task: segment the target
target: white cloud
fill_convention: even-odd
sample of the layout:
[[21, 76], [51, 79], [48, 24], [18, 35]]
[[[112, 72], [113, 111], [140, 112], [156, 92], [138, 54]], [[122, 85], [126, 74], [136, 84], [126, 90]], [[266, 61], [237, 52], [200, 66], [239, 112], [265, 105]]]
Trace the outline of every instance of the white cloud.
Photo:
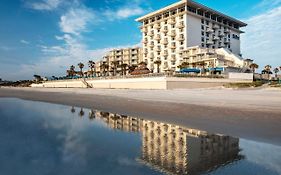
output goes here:
[[29, 4], [29, 7], [36, 10], [45, 10], [50, 11], [55, 9], [64, 1], [62, 0], [43, 0], [40, 2], [34, 2]]
[[280, 41], [281, 33], [281, 5], [268, 11], [262, 14], [257, 15], [250, 18], [245, 21], [249, 24], [245, 29], [246, 34], [242, 34], [242, 49], [245, 56], [253, 59], [259, 64], [261, 68], [266, 65], [269, 64], [273, 66], [280, 66], [281, 64], [280, 58], [281, 52], [281, 39]]
[[280, 4], [281, 2], [281, 0], [263, 0], [253, 8], [259, 8], [270, 7], [274, 7]]
[[85, 8], [78, 8], [74, 9], [72, 8], [65, 14], [61, 16], [59, 25], [61, 29], [62, 32], [67, 33], [78, 35], [82, 32], [85, 31], [88, 24], [91, 23], [97, 22], [97, 18], [95, 16], [93, 11], [89, 9]]
[[110, 10], [106, 10], [104, 14], [109, 20], [120, 19], [124, 19], [134, 16], [140, 15], [146, 12], [145, 11], [145, 10], [140, 7], [136, 6], [137, 7], [123, 7], [119, 9], [115, 10], [117, 11]]
[[21, 41], [20, 39], [20, 43], [28, 45], [29, 44], [31, 43], [27, 41], [22, 39]]

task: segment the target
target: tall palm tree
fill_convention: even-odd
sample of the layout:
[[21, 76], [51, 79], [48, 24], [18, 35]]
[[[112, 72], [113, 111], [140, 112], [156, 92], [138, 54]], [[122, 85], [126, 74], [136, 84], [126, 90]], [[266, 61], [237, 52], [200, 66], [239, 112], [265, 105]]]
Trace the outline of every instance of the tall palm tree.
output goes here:
[[91, 60], [89, 60], [88, 63], [88, 65], [91, 71], [91, 76], [93, 77], [95, 73], [95, 62]]
[[157, 60], [153, 62], [155, 63], [154, 64], [158, 65], [157, 66], [157, 73], [160, 73], [160, 66], [162, 62], [160, 61], [162, 60]]
[[264, 71], [268, 76], [268, 81], [270, 78], [270, 74], [272, 74], [271, 70], [272, 66], [271, 65], [267, 65], [264, 67]]
[[80, 62], [79, 64], [78, 62], [78, 66], [80, 69], [80, 73], [83, 78], [83, 72], [84, 64]]
[[68, 71], [70, 77], [73, 77], [74, 76], [76, 72], [75, 71], [75, 66], [73, 65], [71, 65], [69, 70]]
[[249, 66], [253, 73], [255, 73], [255, 70], [259, 68], [259, 65], [255, 64], [257, 63], [253, 63], [249, 65]]
[[276, 79], [278, 76], [279, 69], [276, 67], [273, 71], [275, 74]]
[[180, 69], [187, 68], [189, 65], [189, 63], [187, 62], [183, 62], [177, 67]]
[[113, 76], [116, 76], [117, 72], [117, 68], [119, 64], [119, 61], [112, 61], [113, 67]]
[[108, 72], [109, 66], [106, 62], [103, 62], [101, 65], [101, 67], [103, 71], [103, 75], [106, 76], [106, 69]]
[[124, 63], [122, 63], [121, 66], [122, 71], [122, 75], [126, 75], [126, 71], [128, 64]]

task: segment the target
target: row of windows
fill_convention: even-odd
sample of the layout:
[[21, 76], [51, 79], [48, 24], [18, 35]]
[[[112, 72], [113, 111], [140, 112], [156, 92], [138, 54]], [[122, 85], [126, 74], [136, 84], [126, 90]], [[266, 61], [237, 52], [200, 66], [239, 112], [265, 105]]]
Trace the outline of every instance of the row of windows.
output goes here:
[[145, 24], [156, 22], [154, 21], [159, 20], [167, 18], [171, 16], [173, 16], [177, 14], [185, 11], [185, 6], [184, 6], [180, 7], [181, 8], [170, 10], [172, 11], [165, 12], [162, 14], [158, 15], [154, 17], [149, 18], [151, 19], [144, 20], [144, 24], [147, 25]]
[[[202, 47], [211, 48], [215, 49], [217, 47], [214, 45], [209, 45], [205, 43], [202, 43], [201, 45]], [[231, 48], [230, 44], [228, 44], [224, 46], [220, 46], [217, 48], [229, 48], [230, 49]]]
[[[159, 29], [155, 30], [157, 29], [153, 30], [154, 29], [150, 30], [150, 32], [144, 32], [144, 36], [147, 36], [149, 34], [147, 33], [151, 33], [153, 36], [155, 33], [159, 33], [162, 31]], [[163, 33], [165, 33], [169, 30], [168, 27], [169, 26], [164, 26], [163, 29], [167, 31], [165, 32], [164, 30]], [[175, 30], [176, 26], [177, 25], [173, 24], [171, 25], [171, 29]], [[179, 30], [179, 32], [183, 32], [184, 31], [183, 27], [180, 27]], [[184, 26], [184, 23], [182, 22], [181, 21], [180, 25]]]

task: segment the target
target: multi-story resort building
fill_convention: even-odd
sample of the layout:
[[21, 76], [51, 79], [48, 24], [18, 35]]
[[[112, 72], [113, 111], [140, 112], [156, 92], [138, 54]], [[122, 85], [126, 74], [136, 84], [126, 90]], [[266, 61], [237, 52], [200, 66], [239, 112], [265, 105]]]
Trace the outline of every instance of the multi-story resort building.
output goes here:
[[[203, 63], [201, 66], [214, 67], [218, 66], [227, 67], [231, 67], [233, 66], [241, 68], [245, 65], [240, 49], [240, 34], [244, 32], [239, 29], [247, 25], [247, 24], [191, 0], [181, 0], [181, 1], [146, 15], [137, 19], [136, 20], [142, 24], [141, 29], [143, 37], [143, 59], [147, 64], [148, 68], [154, 72], [156, 72], [156, 64], [160, 65], [160, 72], [173, 71], [179, 71], [181, 63], [186, 62], [193, 67], [198, 67], [198, 63]], [[192, 55], [193, 51], [197, 54]]]
[[129, 48], [115, 49], [110, 51], [105, 55], [101, 61], [97, 62], [96, 67], [96, 72], [99, 74], [103, 74], [104, 72], [108, 72], [110, 76], [111, 75], [122, 75], [127, 73], [130, 67], [135, 66], [136, 68], [141, 61], [142, 59], [142, 48], [138, 47], [134, 47], [136, 48]]

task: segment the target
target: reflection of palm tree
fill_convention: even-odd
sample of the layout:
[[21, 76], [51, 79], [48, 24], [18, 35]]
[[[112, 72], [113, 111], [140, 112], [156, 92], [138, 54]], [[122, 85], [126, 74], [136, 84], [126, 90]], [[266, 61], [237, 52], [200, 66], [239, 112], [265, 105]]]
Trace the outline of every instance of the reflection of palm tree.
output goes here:
[[95, 113], [92, 109], [89, 113], [89, 119], [92, 120], [95, 118]]
[[71, 113], [75, 113], [75, 109], [72, 105], [71, 112]]
[[80, 118], [81, 117], [84, 116], [85, 113], [84, 112], [82, 107], [79, 113]]

